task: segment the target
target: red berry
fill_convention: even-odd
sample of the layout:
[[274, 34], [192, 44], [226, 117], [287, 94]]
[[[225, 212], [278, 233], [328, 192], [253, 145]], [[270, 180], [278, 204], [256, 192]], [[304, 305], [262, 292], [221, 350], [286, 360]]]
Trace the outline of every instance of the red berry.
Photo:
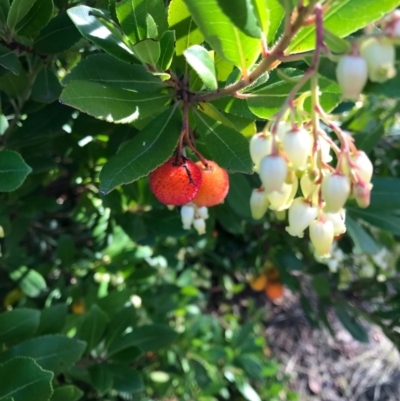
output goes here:
[[200, 168], [202, 176], [202, 183], [199, 191], [192, 201], [199, 206], [206, 206], [208, 207], [216, 205], [223, 202], [229, 191], [229, 177], [227, 171], [223, 169], [214, 162], [212, 161], [207, 161], [207, 167], [200, 161], [196, 163]]
[[175, 157], [172, 157], [166, 162], [151, 173], [149, 177], [150, 181], [150, 189], [159, 201], [165, 204], [177, 206], [186, 204], [192, 201], [195, 196], [198, 192], [202, 182], [202, 175], [200, 169], [193, 161], [180, 159], [177, 163]]

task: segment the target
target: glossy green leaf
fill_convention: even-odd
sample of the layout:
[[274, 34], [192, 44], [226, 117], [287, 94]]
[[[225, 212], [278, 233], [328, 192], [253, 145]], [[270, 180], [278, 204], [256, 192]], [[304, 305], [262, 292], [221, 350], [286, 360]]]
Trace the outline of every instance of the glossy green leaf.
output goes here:
[[4, 24], [7, 20], [7, 18], [10, 8], [10, 0], [0, 0], [0, 22]]
[[166, 30], [163, 34], [160, 39], [160, 56], [158, 60], [158, 65], [161, 70], [164, 71], [170, 68], [174, 54], [175, 50], [175, 39], [176, 41], [175, 31]]
[[230, 183], [229, 192], [226, 198], [226, 201], [229, 205], [238, 215], [247, 219], [251, 219], [251, 215], [250, 204], [249, 200], [251, 195], [252, 189], [246, 177], [241, 174], [230, 174], [229, 179]]
[[284, 9], [281, 4], [279, 0], [267, 0], [269, 18], [267, 42], [270, 44], [274, 43], [278, 38], [279, 29], [282, 23], [284, 16]]
[[[229, 17], [230, 21], [234, 25], [247, 35], [256, 38], [261, 38], [261, 30], [259, 24], [259, 20], [256, 16], [254, 8], [254, 3], [260, 6], [259, 10], [263, 15], [265, 17], [267, 5], [265, 0], [259, 0], [258, 2], [251, 0], [245, 0], [237, 2], [233, 5], [231, 0], [217, 0], [217, 3], [225, 15]], [[268, 19], [264, 22], [268, 24]]]
[[56, 387], [53, 394], [51, 398], [51, 401], [77, 401], [81, 399], [84, 394], [82, 390], [81, 390], [77, 387], [73, 385], [63, 385], [65, 386]]
[[0, 45], [0, 65], [9, 70], [14, 74], [18, 75], [20, 72], [22, 67], [18, 57], [17, 56], [13, 51], [8, 48], [4, 46]]
[[39, 365], [44, 369], [52, 371], [56, 374], [66, 371], [71, 366], [80, 359], [86, 346], [84, 342], [58, 334], [59, 335], [48, 335], [34, 338], [14, 346], [5, 351], [0, 354], [0, 363], [4, 362], [11, 358], [18, 356], [24, 356], [34, 358]]
[[105, 344], [106, 348], [120, 337], [128, 327], [133, 327], [137, 320], [135, 311], [133, 306], [132, 306], [121, 309], [118, 313], [114, 313], [107, 327], [105, 335]]
[[18, 23], [24, 18], [36, 2], [36, 0], [14, 0], [11, 5], [8, 15], [7, 22], [8, 27], [12, 29], [14, 29], [17, 24]]
[[80, 33], [69, 17], [67, 12], [63, 11], [54, 18], [50, 20], [49, 24], [41, 30], [32, 47], [38, 52], [42, 54], [53, 54], [65, 51], [75, 44], [81, 37]]
[[179, 55], [183, 54], [183, 51], [195, 44], [200, 44], [204, 41], [204, 37], [193, 20], [192, 16], [183, 0], [172, 0], [169, 5], [168, 12], [168, 24], [171, 30], [174, 30], [176, 34], [176, 54]]
[[380, 211], [389, 211], [395, 209], [400, 209], [400, 178], [384, 177], [373, 177], [372, 181], [373, 187], [371, 193], [371, 200], [370, 207], [366, 210], [374, 209]]
[[116, 11], [119, 22], [122, 27], [124, 32], [132, 43], [135, 43], [139, 41], [147, 38], [147, 23], [146, 25], [147, 7], [146, 0], [123, 0], [116, 3]]
[[359, 323], [355, 317], [350, 314], [345, 304], [344, 303], [340, 303], [335, 305], [335, 309], [337, 316], [342, 324], [355, 339], [361, 342], [367, 343], [369, 341], [368, 334], [365, 328]]
[[64, 89], [61, 95], [60, 100], [64, 103], [97, 118], [103, 120], [116, 123], [128, 123], [138, 119], [142, 119], [152, 114], [154, 110], [164, 107], [168, 100], [168, 95], [159, 93], [137, 93], [113, 87], [107, 87], [95, 82], [81, 81], [71, 81]]
[[348, 210], [351, 214], [352, 217], [360, 218], [371, 225], [388, 231], [394, 233], [392, 234], [400, 235], [400, 216], [395, 216], [388, 210], [382, 210], [380, 207], [378, 210], [373, 208], [362, 209], [358, 208], [348, 208]]
[[159, 116], [149, 124], [133, 139], [124, 146], [120, 152], [109, 160], [102, 169], [100, 176], [100, 190], [105, 193], [109, 192], [119, 185], [130, 183], [142, 177], [147, 175], [168, 159], [176, 147], [179, 137], [181, 125], [181, 120], [175, 108], [170, 108]]
[[157, 26], [153, 18], [150, 14], [147, 14], [146, 16], [147, 34], [147, 38], [152, 39], [158, 39], [158, 31]]
[[155, 67], [160, 56], [160, 45], [159, 41], [152, 39], [145, 39], [136, 43], [133, 47], [133, 49], [138, 58], [145, 64], [148, 64]]
[[155, 92], [165, 87], [162, 82], [151, 74], [141, 65], [129, 64], [107, 54], [97, 54], [88, 57], [79, 62], [77, 66], [63, 79], [63, 84], [66, 85], [73, 81], [78, 80], [96, 82], [108, 87], [113, 87], [141, 92]]
[[4, 92], [11, 97], [15, 97], [19, 98], [23, 97], [26, 93], [28, 87], [29, 87], [27, 74], [22, 70], [19, 75], [15, 75], [11, 72], [9, 72], [0, 77], [0, 90]]
[[261, 48], [260, 40], [255, 38], [249, 37], [232, 24], [228, 17], [224, 14], [218, 4], [218, 0], [212, 0], [205, 2], [200, 2], [196, 0], [184, 0], [193, 18], [206, 40], [217, 53], [241, 69], [242, 73], [246, 73], [249, 67], [253, 65], [260, 54]]
[[248, 140], [235, 130], [224, 125], [214, 120], [202, 113], [198, 112], [196, 115], [197, 130], [204, 141], [210, 153], [215, 161], [222, 167], [226, 169], [230, 172], [241, 172], [251, 174], [252, 172], [252, 162], [250, 157]]
[[253, 11], [258, 23], [258, 25], [261, 29], [260, 34], [260, 38], [262, 33], [267, 40], [269, 30], [270, 20], [270, 0], [250, 0], [251, 5], [253, 9]]
[[66, 304], [57, 304], [51, 306], [47, 308], [42, 309], [41, 313], [39, 326], [35, 335], [53, 334], [61, 332], [66, 323], [68, 309]]
[[16, 152], [7, 150], [2, 150], [4, 151], [0, 151], [0, 192], [8, 192], [13, 191], [20, 187], [25, 180], [27, 176], [33, 170], [25, 162], [22, 158], [21, 155]]
[[10, 274], [10, 278], [15, 281], [23, 292], [28, 296], [33, 298], [41, 295], [43, 291], [47, 288], [46, 282], [42, 275], [37, 271], [33, 269], [29, 269], [23, 266], [18, 269], [14, 271]]
[[6, 132], [9, 127], [9, 123], [7, 118], [4, 114], [0, 113], [0, 136], [4, 134]]
[[32, 309], [26, 309], [22, 308], [6, 312], [0, 313], [0, 342], [9, 345], [23, 341], [33, 336], [39, 326], [40, 318], [40, 311]]
[[[248, 105], [251, 111], [260, 118], [270, 119], [278, 112], [285, 101], [288, 95], [295, 84], [278, 79], [276, 79], [275, 71], [271, 76], [271, 79], [260, 89], [256, 89], [247, 100]], [[328, 112], [334, 108], [341, 100], [341, 91], [337, 84], [324, 78], [319, 78], [319, 85], [321, 91], [320, 103], [326, 112]], [[292, 77], [299, 77], [302, 73], [295, 70], [288, 70]], [[305, 85], [298, 93], [300, 94], [309, 91], [309, 85]], [[305, 108], [309, 109], [311, 105], [308, 98], [305, 103]]]
[[[398, 0], [388, 0], [377, 2], [374, 0], [341, 0], [331, 5], [324, 15], [324, 27], [329, 30], [334, 34], [340, 37], [344, 37], [373, 22], [380, 19], [386, 14], [399, 5]], [[308, 51], [315, 47], [315, 26], [310, 26], [302, 29], [299, 33], [292, 41], [288, 49], [288, 53], [296, 53]]]
[[87, 344], [86, 353], [90, 353], [98, 344], [102, 338], [106, 328], [108, 321], [108, 317], [98, 306], [94, 304], [85, 316], [79, 330], [78, 334], [78, 338], [86, 342]]
[[337, 53], [345, 53], [350, 51], [351, 47], [349, 42], [339, 37], [327, 29], [324, 29], [324, 42], [331, 51]]
[[101, 397], [110, 390], [113, 386], [114, 381], [113, 376], [109, 367], [105, 364], [97, 364], [88, 369], [89, 371], [91, 382], [96, 390]]
[[15, 401], [49, 401], [53, 392], [51, 382], [53, 378], [53, 373], [42, 369], [33, 359], [27, 358], [14, 358], [1, 365], [0, 366], [0, 400], [4, 401], [11, 398]]
[[51, 103], [58, 99], [62, 91], [62, 87], [58, 79], [51, 68], [45, 66], [39, 73], [36, 78], [32, 88], [32, 99], [38, 102], [45, 103]]
[[214, 61], [207, 50], [203, 46], [195, 45], [185, 50], [183, 54], [186, 59], [188, 63], [197, 73], [207, 89], [212, 90], [216, 90], [218, 86]]
[[239, 99], [234, 97], [224, 97], [226, 98], [221, 98], [211, 102], [217, 109], [233, 115], [249, 119], [255, 120], [257, 117], [250, 111], [247, 100], [243, 99]]
[[347, 213], [346, 219], [346, 223], [347, 231], [354, 243], [354, 252], [358, 254], [364, 252], [370, 254], [374, 254], [379, 251], [379, 247], [375, 240], [371, 236], [359, 223], [354, 220]]
[[164, 325], [154, 324], [136, 328], [116, 341], [110, 346], [109, 351], [110, 356], [134, 346], [139, 348], [142, 352], [155, 351], [168, 346], [172, 344], [176, 338], [178, 334], [168, 326]]
[[106, 22], [104, 18], [94, 17], [99, 16], [106, 15], [100, 10], [81, 5], [76, 7], [71, 8], [67, 11], [69, 16], [80, 32], [85, 38], [91, 41], [108, 53], [119, 59], [128, 62], [137, 62], [137, 58], [135, 57], [133, 52], [125, 41], [120, 31], [110, 24]]
[[144, 386], [139, 372], [125, 365], [114, 364], [110, 364], [109, 368], [113, 377], [114, 383], [114, 387], [117, 391], [125, 393], [139, 393], [144, 391]]
[[53, 0], [36, 0], [33, 5], [25, 15], [15, 26], [15, 30], [18, 34], [22, 36], [30, 36], [39, 32], [42, 28], [46, 26], [50, 20], [53, 14]]

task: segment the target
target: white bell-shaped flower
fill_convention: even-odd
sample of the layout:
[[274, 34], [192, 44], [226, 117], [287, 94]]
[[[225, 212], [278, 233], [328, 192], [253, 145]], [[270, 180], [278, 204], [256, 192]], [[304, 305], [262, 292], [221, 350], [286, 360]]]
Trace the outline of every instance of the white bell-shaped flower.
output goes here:
[[312, 146], [312, 138], [309, 132], [303, 128], [287, 131], [283, 137], [282, 142], [282, 146], [286, 153], [292, 165], [295, 170], [302, 170], [306, 167], [307, 159], [310, 154], [310, 150]]
[[205, 221], [203, 218], [195, 218], [193, 222], [193, 226], [198, 233], [199, 235], [205, 234], [206, 230], [206, 226]]
[[345, 217], [346, 216], [345, 209], [341, 209], [339, 212], [335, 213], [324, 212], [323, 215], [325, 219], [331, 221], [334, 227], [334, 236], [337, 236], [342, 234], [346, 232]]
[[209, 209], [205, 206], [201, 207], [198, 207], [196, 212], [199, 217], [205, 220], [209, 218], [208, 210]]
[[195, 211], [193, 205], [183, 205], [180, 210], [182, 223], [183, 224], [183, 228], [187, 230], [190, 229], [194, 220]]
[[361, 208], [366, 208], [370, 205], [370, 201], [371, 191], [372, 185], [368, 183], [362, 181], [357, 183], [353, 186], [353, 195], [356, 201], [358, 206]]
[[362, 42], [360, 49], [360, 54], [367, 61], [369, 79], [374, 82], [382, 83], [392, 78], [396, 75], [395, 62], [395, 49], [393, 45], [375, 37], [371, 37]]
[[256, 172], [258, 171], [260, 162], [263, 157], [271, 154], [273, 138], [271, 134], [258, 133], [253, 135], [250, 141], [250, 155], [252, 160], [254, 164], [254, 169]]
[[355, 163], [357, 167], [358, 173], [361, 179], [365, 182], [370, 183], [373, 173], [373, 166], [371, 161], [368, 157], [364, 151], [358, 151], [356, 155], [352, 158], [353, 163]]
[[269, 205], [269, 201], [267, 195], [263, 189], [254, 189], [252, 192], [250, 199], [250, 206], [251, 212], [253, 219], [258, 220], [262, 218], [265, 214], [267, 210]]
[[320, 185], [313, 182], [307, 172], [305, 172], [302, 176], [300, 180], [300, 185], [302, 193], [305, 199], [310, 200], [313, 204], [317, 205], [318, 201]]
[[333, 213], [338, 212], [342, 209], [348, 198], [350, 194], [351, 187], [350, 183], [350, 179], [345, 175], [336, 172], [334, 173], [330, 173], [324, 177], [323, 177], [321, 189], [322, 193], [322, 197], [325, 202], [326, 206], [325, 207], [327, 212]]
[[336, 74], [337, 80], [342, 92], [343, 98], [347, 100], [357, 101], [368, 79], [368, 72], [367, 61], [363, 57], [356, 55], [344, 55], [339, 60], [336, 70]]
[[290, 235], [295, 236], [302, 238], [304, 235], [304, 230], [309, 226], [311, 222], [317, 218], [318, 212], [318, 208], [307, 201], [302, 197], [294, 199], [289, 209], [288, 215], [289, 225], [286, 230]]
[[310, 225], [309, 232], [311, 241], [314, 246], [315, 250], [315, 254], [317, 257], [324, 258], [330, 257], [330, 251], [334, 238], [334, 226], [332, 222], [328, 220], [314, 220]]
[[391, 14], [386, 17], [384, 23], [385, 21], [386, 25], [383, 29], [384, 33], [389, 36], [394, 37], [400, 37], [400, 10], [396, 8]]
[[280, 141], [281, 143], [286, 133], [292, 129], [292, 124], [289, 122], [285, 121], [281, 121], [278, 123], [277, 130], [277, 135]]
[[270, 204], [269, 207], [271, 210], [280, 211], [285, 210], [289, 208], [296, 194], [298, 187], [298, 180], [296, 177], [291, 184], [284, 183], [280, 191], [275, 191], [269, 194], [268, 195], [268, 199]]
[[270, 155], [262, 158], [259, 169], [259, 175], [263, 185], [265, 192], [268, 194], [274, 191], [280, 191], [287, 176], [288, 171], [288, 167], [286, 161], [282, 156], [278, 155]]
[[331, 148], [329, 143], [323, 136], [319, 136], [318, 140], [319, 148], [321, 151], [322, 162], [326, 163], [330, 163], [332, 161], [332, 157], [330, 154], [330, 152]]

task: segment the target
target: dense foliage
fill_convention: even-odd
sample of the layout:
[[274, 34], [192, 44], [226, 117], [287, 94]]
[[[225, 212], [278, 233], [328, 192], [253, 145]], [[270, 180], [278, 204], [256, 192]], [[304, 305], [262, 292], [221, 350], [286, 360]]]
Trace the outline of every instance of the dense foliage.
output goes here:
[[[327, 313], [333, 310], [346, 329], [359, 341], [369, 341], [360, 316], [382, 327], [385, 334], [400, 348], [400, 285], [398, 281], [400, 221], [400, 144], [397, 131], [400, 93], [400, 52], [382, 82], [367, 82], [361, 97], [344, 102], [335, 71], [339, 56], [364, 35], [383, 35], [373, 24], [399, 6], [399, 0], [343, 0], [339, 1], [289, 0], [92, 0], [0, 0], [0, 247], [0, 401], [155, 400], [258, 400], [298, 399], [285, 388], [285, 379], [270, 354], [264, 334], [265, 304], [251, 289], [263, 290], [271, 300], [280, 297], [284, 287], [298, 295], [305, 313], [314, 326], [331, 330]], [[346, 232], [335, 239], [330, 258], [316, 258], [307, 233], [302, 239], [288, 235], [285, 211], [264, 211], [256, 221], [250, 202], [253, 189], [261, 187], [249, 150], [250, 138], [280, 116], [287, 118], [295, 103], [297, 124], [312, 122], [316, 104], [331, 114], [322, 126], [337, 149], [336, 130], [350, 132], [357, 148], [365, 152], [375, 167], [369, 207], [351, 198], [346, 204]], [[208, 209], [204, 235], [182, 225], [180, 209], [163, 206], [150, 191], [148, 175], [173, 156], [215, 161], [229, 173], [229, 192], [224, 202]], [[400, 41], [394, 31], [390, 46]], [[333, 155], [333, 164], [340, 156], [339, 151]]]

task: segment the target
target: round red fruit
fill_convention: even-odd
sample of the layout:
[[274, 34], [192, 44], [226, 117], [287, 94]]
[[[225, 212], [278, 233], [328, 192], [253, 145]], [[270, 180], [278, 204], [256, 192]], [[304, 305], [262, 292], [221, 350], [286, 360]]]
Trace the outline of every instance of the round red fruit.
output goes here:
[[209, 207], [222, 203], [229, 192], [229, 177], [227, 171], [219, 166], [218, 164], [212, 161], [206, 161], [207, 167], [200, 161], [196, 163], [200, 168], [202, 176], [202, 183], [200, 189], [195, 197], [194, 196], [193, 202], [200, 207], [205, 206]]
[[202, 182], [202, 175], [199, 167], [192, 160], [185, 160], [181, 158], [177, 161], [175, 157], [172, 157], [166, 162], [151, 173], [149, 177], [150, 181], [150, 189], [159, 201], [167, 205], [172, 205], [177, 206], [184, 205], [192, 201], [198, 192]]

